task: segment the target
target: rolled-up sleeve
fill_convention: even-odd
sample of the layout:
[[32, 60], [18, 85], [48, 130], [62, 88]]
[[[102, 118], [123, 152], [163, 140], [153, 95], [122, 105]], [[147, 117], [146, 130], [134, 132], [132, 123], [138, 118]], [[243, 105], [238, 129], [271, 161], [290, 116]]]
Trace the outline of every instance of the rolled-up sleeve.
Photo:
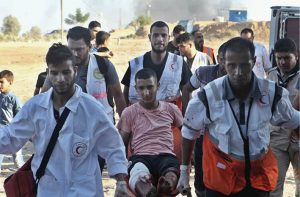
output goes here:
[[280, 126], [287, 129], [297, 129], [295, 128], [299, 127], [300, 121], [300, 112], [294, 109], [288, 97], [288, 91], [285, 89], [283, 89], [283, 92], [282, 97], [278, 102], [270, 122], [271, 122], [272, 125], [276, 126]]
[[205, 125], [209, 124], [209, 120], [206, 116], [206, 109], [204, 105], [199, 99], [198, 97], [193, 97], [190, 101], [188, 105], [187, 110], [184, 117], [182, 131], [182, 136], [185, 138], [190, 140], [195, 139], [200, 135], [200, 130], [201, 130], [205, 129]]

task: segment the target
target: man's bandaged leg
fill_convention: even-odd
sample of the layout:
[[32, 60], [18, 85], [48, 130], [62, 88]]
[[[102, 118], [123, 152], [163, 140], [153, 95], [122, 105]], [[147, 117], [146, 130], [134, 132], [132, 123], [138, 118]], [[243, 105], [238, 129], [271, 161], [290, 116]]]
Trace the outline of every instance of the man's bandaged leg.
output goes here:
[[140, 162], [136, 163], [133, 167], [130, 172], [129, 185], [130, 189], [135, 192], [135, 188], [136, 184], [139, 180], [139, 178], [147, 175], [150, 175], [150, 172], [148, 168], [143, 163]]

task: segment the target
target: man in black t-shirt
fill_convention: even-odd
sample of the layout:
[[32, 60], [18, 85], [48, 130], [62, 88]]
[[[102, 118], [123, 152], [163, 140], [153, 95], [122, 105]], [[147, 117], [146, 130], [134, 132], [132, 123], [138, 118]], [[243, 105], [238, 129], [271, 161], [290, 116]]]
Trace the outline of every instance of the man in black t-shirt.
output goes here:
[[[143, 62], [144, 68], [150, 68], [154, 70], [156, 72], [158, 80], [159, 81], [161, 77], [164, 70], [165, 66], [168, 56], [168, 54], [167, 53], [161, 63], [157, 64], [153, 63], [152, 59], [151, 58], [151, 51], [144, 53], [144, 58]], [[182, 71], [182, 76], [180, 84], [181, 86], [185, 85], [186, 82], [188, 82], [191, 75], [191, 72], [186, 63], [187, 62], [183, 62]], [[121, 82], [123, 85], [129, 87], [130, 83], [131, 70], [129, 66]], [[125, 97], [125, 94], [124, 95]], [[128, 99], [128, 96], [127, 97]], [[126, 97], [125, 98], [126, 100]]]
[[176, 25], [173, 30], [172, 35], [173, 33], [173, 40], [168, 42], [167, 48], [167, 52], [170, 52], [178, 55], [180, 54], [179, 49], [177, 45], [176, 40], [179, 35], [183, 33], [185, 33], [185, 28], [181, 25]]
[[[172, 82], [170, 81], [175, 81], [179, 82], [179, 87], [172, 87], [175, 89], [180, 89], [190, 80], [191, 72], [186, 63], [184, 62], [182, 57], [166, 52], [167, 44], [169, 40], [169, 29], [167, 24], [161, 21], [156, 21], [158, 22], [153, 23], [150, 29], [149, 39], [150, 39], [152, 50], [146, 53], [142, 56], [136, 58], [130, 62], [129, 61], [129, 66], [121, 82], [124, 86], [123, 94], [128, 105], [130, 100], [129, 97], [131, 96], [129, 91], [130, 85], [134, 80], [133, 76], [131, 74], [131, 70], [133, 66], [133, 62], [142, 61], [137, 63], [142, 65], [137, 69], [146, 68], [151, 68], [156, 72], [159, 83], [160, 81], [160, 86], [165, 85], [164, 83], [167, 81]], [[172, 67], [172, 63], [177, 65], [181, 70], [181, 75], [176, 79], [167, 79], [161, 80], [162, 75], [164, 71], [170, 69], [166, 69], [166, 65]], [[176, 63], [168, 59], [176, 59]], [[170, 86], [175, 84], [166, 84]], [[165, 100], [163, 99], [157, 98], [160, 100]]]

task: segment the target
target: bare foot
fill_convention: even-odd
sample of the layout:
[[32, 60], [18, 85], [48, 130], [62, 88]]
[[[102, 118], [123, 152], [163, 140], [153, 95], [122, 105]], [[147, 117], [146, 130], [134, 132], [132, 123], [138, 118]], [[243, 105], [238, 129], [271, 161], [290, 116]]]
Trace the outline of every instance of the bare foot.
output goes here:
[[148, 193], [147, 193], [146, 197], [159, 197], [159, 196], [155, 187], [152, 187]]
[[157, 187], [158, 193], [165, 194], [169, 194], [169, 195], [174, 193], [176, 188], [177, 181], [177, 177], [175, 173], [168, 173], [164, 176], [162, 176], [159, 178]]
[[136, 185], [135, 190], [135, 191], [137, 195], [137, 196], [142, 197], [158, 197], [158, 193], [157, 192], [156, 187], [153, 186], [152, 183], [145, 183], [140, 180]]

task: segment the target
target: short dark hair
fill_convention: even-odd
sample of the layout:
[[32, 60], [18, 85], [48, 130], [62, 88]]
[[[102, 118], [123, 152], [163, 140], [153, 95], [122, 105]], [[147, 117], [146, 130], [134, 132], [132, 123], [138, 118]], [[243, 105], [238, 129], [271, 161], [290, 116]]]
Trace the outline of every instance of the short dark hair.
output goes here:
[[91, 21], [88, 26], [89, 29], [92, 29], [96, 27], [100, 27], [101, 29], [101, 24], [97, 21]]
[[173, 29], [173, 35], [174, 33], [178, 34], [183, 31], [185, 31], [185, 28], [181, 25], [176, 25]]
[[182, 43], [193, 42], [193, 40], [192, 35], [186, 32], [182, 34], [181, 34], [177, 37], [176, 42], [178, 44]]
[[250, 33], [252, 37], [254, 37], [254, 33], [252, 29], [250, 28], [244, 28], [244, 30], [243, 28], [240, 34], [240, 35]]
[[200, 33], [203, 35], [203, 34], [200, 29], [200, 26], [197, 26], [193, 27], [193, 29], [191, 33], [193, 37], [195, 34], [195, 33], [199, 32]]
[[236, 37], [227, 41], [224, 46], [223, 51], [222, 50], [224, 57], [226, 53], [226, 51], [231, 50], [229, 51], [239, 52], [243, 50], [249, 50], [250, 53], [252, 58], [256, 57], [255, 56], [255, 48], [253, 42], [250, 41], [246, 39], [244, 39], [240, 37]]
[[137, 79], [148, 79], [152, 77], [157, 81], [157, 74], [152, 69], [148, 68], [144, 68], [140, 70], [136, 73], [135, 77], [135, 81], [136, 83]]
[[46, 62], [48, 67], [51, 64], [56, 65], [63, 62], [63, 61], [70, 60], [71, 60], [73, 65], [75, 65], [75, 61], [74, 56], [72, 52], [67, 46], [60, 43], [54, 43], [49, 49], [46, 55]]
[[298, 50], [297, 49], [296, 43], [291, 39], [289, 38], [281, 38], [283, 39], [279, 39], [275, 44], [274, 47], [274, 51], [277, 52], [286, 52], [297, 53]]
[[99, 31], [96, 35], [96, 45], [104, 44], [104, 43], [110, 36], [111, 35], [107, 32], [103, 31]]
[[91, 39], [91, 35], [89, 29], [88, 29], [80, 26], [76, 26], [70, 29], [69, 30], [67, 36], [67, 41], [69, 38], [76, 41], [82, 39], [83, 39], [87, 46], [90, 46]]
[[14, 80], [14, 76], [12, 71], [8, 70], [4, 70], [0, 72], [0, 78], [4, 78], [11, 84], [12, 84]]
[[167, 27], [169, 33], [169, 28], [167, 24], [168, 23], [166, 23], [163, 21], [157, 21], [153, 23], [150, 28], [150, 34], [152, 31], [153, 27], [159, 27], [159, 28], [163, 27]]
[[224, 48], [226, 44], [226, 42], [221, 45], [220, 46], [218, 49], [218, 55], [220, 52], [223, 53]]

